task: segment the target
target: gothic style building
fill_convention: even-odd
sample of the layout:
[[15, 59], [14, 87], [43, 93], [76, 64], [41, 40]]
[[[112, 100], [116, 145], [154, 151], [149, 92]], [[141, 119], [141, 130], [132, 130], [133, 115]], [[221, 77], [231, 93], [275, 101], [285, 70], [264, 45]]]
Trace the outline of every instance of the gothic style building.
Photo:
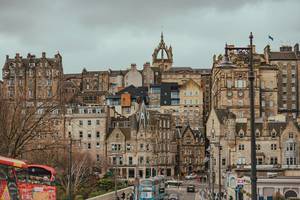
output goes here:
[[48, 100], [55, 100], [59, 101], [61, 97], [62, 88], [61, 88], [63, 76], [62, 57], [58, 52], [53, 58], [47, 58], [46, 53], [42, 52], [42, 57], [38, 58], [34, 55], [29, 54], [24, 59], [18, 52], [13, 59], [6, 55], [6, 60], [3, 69], [3, 97], [7, 99], [25, 98], [28, 101], [36, 102], [40, 102]]

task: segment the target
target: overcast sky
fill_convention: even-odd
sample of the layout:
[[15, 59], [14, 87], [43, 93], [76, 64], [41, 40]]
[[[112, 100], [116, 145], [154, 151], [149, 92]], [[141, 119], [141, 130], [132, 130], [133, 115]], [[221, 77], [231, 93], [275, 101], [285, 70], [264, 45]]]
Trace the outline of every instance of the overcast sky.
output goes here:
[[[58, 50], [63, 57], [64, 71], [68, 73], [80, 72], [84, 66], [89, 70], [104, 70], [108, 68], [117, 69], [126, 68], [132, 63], [136, 63], [140, 69], [144, 62], [151, 61], [152, 50], [158, 45], [160, 38], [160, 33], [163, 29], [166, 43], [173, 46], [174, 66], [188, 66], [206, 68], [211, 68], [213, 54], [223, 53], [224, 43], [240, 45], [247, 45], [249, 32], [252, 31], [254, 35], [254, 42], [261, 53], [265, 45], [270, 43], [273, 50], [277, 50], [280, 45], [285, 44], [293, 45], [300, 42], [300, 0], [154, 0], [17, 0], [0, 0], [0, 55], [1, 63], [4, 63], [6, 53], [13, 57], [17, 51], [24, 56], [29, 52], [41, 57], [41, 52], [45, 51], [51, 58]], [[267, 39], [269, 34], [275, 38], [273, 42]]]

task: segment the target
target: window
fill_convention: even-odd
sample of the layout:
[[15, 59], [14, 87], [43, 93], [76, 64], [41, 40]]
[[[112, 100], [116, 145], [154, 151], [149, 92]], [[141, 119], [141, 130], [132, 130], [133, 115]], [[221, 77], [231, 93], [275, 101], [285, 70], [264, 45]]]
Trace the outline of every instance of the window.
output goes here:
[[244, 80], [240, 79], [236, 81], [236, 87], [239, 88], [244, 88], [246, 86], [246, 82]]
[[232, 88], [232, 80], [231, 79], [227, 79], [227, 88]]
[[271, 150], [277, 150], [277, 145], [275, 144], [271, 144]]
[[145, 157], [141, 156], [139, 158], [139, 164], [143, 164], [144, 162], [144, 158]]
[[83, 138], [83, 132], [81, 130], [79, 133], [79, 137], [82, 138]]
[[100, 155], [98, 153], [96, 156], [96, 159], [99, 163], [100, 159]]
[[52, 85], [52, 80], [50, 79], [47, 80], [47, 85], [50, 86]]
[[100, 125], [100, 120], [96, 120], [96, 125]]
[[294, 138], [293, 133], [289, 133], [289, 138], [293, 138], [293, 136]]
[[119, 158], [119, 165], [123, 165], [123, 157], [121, 155]]
[[88, 122], [88, 125], [91, 125], [91, 123], [92, 125], [91, 120], [86, 121]]
[[244, 144], [239, 144], [239, 148], [238, 146], [239, 150], [244, 150]]
[[226, 159], [224, 158], [222, 158], [222, 164], [223, 166], [226, 165]]
[[238, 165], [242, 165], [246, 164], [246, 159], [244, 157], [240, 157], [239, 159], [238, 157], [237, 163]]
[[256, 144], [256, 150], [261, 150], [261, 148], [260, 144]]
[[270, 160], [270, 164], [273, 165], [279, 164], [278, 163], [278, 158], [276, 157], [271, 157]]
[[243, 106], [243, 100], [238, 100], [238, 106]]
[[264, 107], [265, 107], [265, 101], [263, 99], [261, 102], [261, 106]]
[[262, 165], [263, 163], [263, 158], [257, 158], [257, 165]]
[[52, 96], [52, 92], [50, 88], [48, 91], [48, 97], [51, 97]]
[[88, 149], [91, 149], [91, 143], [88, 143]]
[[81, 120], [79, 120], [79, 125], [82, 126], [83, 125], [83, 121]]
[[98, 141], [96, 144], [96, 148], [100, 148], [100, 143]]
[[144, 148], [144, 144], [140, 144], [140, 150], [143, 150]]
[[129, 165], [133, 165], [133, 158], [131, 157], [128, 158], [128, 163]]
[[129, 151], [131, 150], [131, 144], [127, 143], [126, 146], [126, 150]]
[[91, 132], [89, 130], [88, 134], [88, 138], [91, 138]]
[[273, 102], [274, 101], [270, 100], [269, 105], [269, 107], [273, 107]]
[[100, 132], [98, 130], [96, 133], [96, 138], [100, 138]]

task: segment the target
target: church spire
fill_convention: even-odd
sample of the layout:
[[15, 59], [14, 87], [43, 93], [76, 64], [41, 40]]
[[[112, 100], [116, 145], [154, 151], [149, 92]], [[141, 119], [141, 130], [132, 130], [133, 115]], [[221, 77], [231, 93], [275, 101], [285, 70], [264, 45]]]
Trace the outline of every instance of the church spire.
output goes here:
[[164, 42], [163, 33], [162, 31], [161, 34], [161, 42]]
[[166, 71], [167, 71], [172, 67], [173, 61], [172, 47], [170, 47], [168, 48], [164, 41], [164, 39], [163, 30], [161, 33], [161, 39], [159, 44], [157, 48], [155, 48], [153, 53], [152, 56], [152, 65], [155, 67], [159, 67], [161, 70]]

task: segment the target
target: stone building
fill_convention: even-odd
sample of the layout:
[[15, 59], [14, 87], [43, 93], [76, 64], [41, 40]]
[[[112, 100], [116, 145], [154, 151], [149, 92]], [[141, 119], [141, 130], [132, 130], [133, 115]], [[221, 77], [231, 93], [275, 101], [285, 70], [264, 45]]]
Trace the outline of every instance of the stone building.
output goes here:
[[70, 137], [74, 140], [74, 144], [80, 152], [84, 152], [90, 154], [91, 158], [96, 162], [98, 167], [102, 166], [104, 167], [108, 164], [106, 163], [105, 150], [105, 142], [107, 130], [107, 121], [109, 118], [109, 113], [107, 107], [103, 106], [70, 106], [66, 108], [66, 112], [64, 121], [65, 125], [65, 136], [70, 138]]
[[3, 81], [0, 81], [0, 97], [2, 97], [3, 93]]
[[33, 101], [35, 102], [47, 100], [55, 100], [59, 101], [61, 98], [61, 94], [62, 88], [60, 87], [63, 79], [63, 75], [62, 58], [59, 53], [55, 54], [53, 58], [47, 58], [45, 52], [43, 52], [42, 57], [38, 58], [35, 55], [29, 54], [24, 59], [18, 52], [15, 57], [11, 59], [7, 54], [5, 63], [3, 67], [3, 94], [4, 98], [14, 99], [20, 97], [24, 98], [25, 97], [27, 101]]
[[[203, 122], [205, 122], [210, 110], [210, 73], [211, 75], [210, 69], [205, 69], [186, 67], [172, 67], [167, 71], [162, 72], [162, 82], [166, 83], [169, 82], [177, 83], [180, 87], [180, 93], [184, 94], [186, 88], [187, 82], [190, 86], [191, 81], [198, 85], [197, 89], [198, 95], [193, 97], [194, 99], [198, 97], [197, 101], [199, 102], [197, 108], [190, 109], [191, 111], [195, 110], [199, 115], [201, 123], [200, 122], [197, 126], [190, 124], [193, 128], [203, 128]], [[185, 99], [182, 99], [180, 105], [180, 111], [187, 111], [186, 107], [188, 107], [187, 104], [184, 104]], [[183, 118], [187, 119], [183, 113], [178, 114]], [[179, 96], [185, 98], [185, 95]], [[193, 100], [196, 101], [196, 99]]]
[[107, 157], [110, 164], [110, 168], [116, 169], [121, 177], [132, 180], [136, 177], [145, 178], [159, 174], [165, 174], [168, 176], [173, 176], [175, 168], [175, 157], [177, 150], [177, 143], [171, 128], [171, 124], [170, 115], [164, 115], [154, 111], [148, 111], [143, 103], [142, 103], [138, 112], [130, 117], [118, 117], [112, 118], [111, 123], [110, 130], [107, 137], [106, 143], [107, 153]]
[[292, 113], [294, 117], [298, 116], [299, 112], [300, 90], [299, 84], [300, 76], [300, 57], [299, 44], [295, 44], [294, 49], [290, 46], [281, 46], [279, 52], [275, 51], [271, 51], [270, 47], [271, 46], [267, 45], [264, 50], [264, 54], [266, 59], [266, 63], [277, 66], [279, 70], [278, 77], [278, 111], [281, 113]]
[[[225, 109], [227, 108], [239, 118], [247, 118], [250, 116], [249, 111], [249, 103], [250, 105], [249, 96], [248, 65], [248, 61], [244, 55], [237, 52], [226, 52], [224, 56], [220, 56], [214, 60], [212, 71], [212, 79], [211, 95], [212, 107], [219, 109]], [[277, 115], [278, 108], [277, 103], [277, 76], [278, 72], [277, 67], [266, 63], [263, 55], [254, 52], [254, 71], [255, 77], [254, 86], [255, 98], [254, 102], [255, 106], [255, 117], [271, 117]]]
[[199, 131], [194, 130], [188, 125], [186, 126], [178, 129], [177, 136], [177, 140], [178, 144], [177, 148], [178, 151], [176, 159], [177, 163], [176, 168], [178, 170], [179, 168], [179, 173], [177, 172], [180, 176], [184, 176], [188, 175], [192, 173], [203, 173], [205, 169], [204, 165], [205, 151], [205, 138], [204, 134]]
[[81, 88], [83, 92], [105, 91], [108, 91], [109, 87], [109, 73], [106, 71], [88, 71], [84, 68], [82, 72]]
[[181, 126], [182, 125], [187, 124], [194, 130], [199, 129], [204, 132], [203, 113], [203, 91], [201, 87], [201, 86], [191, 79], [180, 86], [179, 98], [180, 96], [180, 106], [179, 113], [177, 113], [181, 116], [179, 117]]
[[117, 92], [124, 88], [124, 76], [127, 72], [127, 70], [113, 70], [109, 69], [109, 93], [115, 94]]
[[[210, 154], [211, 176], [212, 181], [219, 185], [219, 175], [218, 168], [221, 167], [221, 185], [225, 188], [227, 178], [229, 174], [233, 174], [237, 177], [247, 176], [250, 175], [251, 164], [250, 149], [251, 151], [250, 140], [250, 124], [249, 120], [242, 120], [227, 109], [215, 109], [213, 108], [206, 124], [207, 136], [210, 142]], [[257, 173], [258, 177], [265, 177], [269, 174], [272, 173], [279, 176], [287, 176], [292, 177], [299, 176], [299, 137], [300, 131], [299, 126], [292, 118], [279, 115], [270, 119], [264, 118], [256, 118], [255, 123], [256, 145], [256, 151]]]

